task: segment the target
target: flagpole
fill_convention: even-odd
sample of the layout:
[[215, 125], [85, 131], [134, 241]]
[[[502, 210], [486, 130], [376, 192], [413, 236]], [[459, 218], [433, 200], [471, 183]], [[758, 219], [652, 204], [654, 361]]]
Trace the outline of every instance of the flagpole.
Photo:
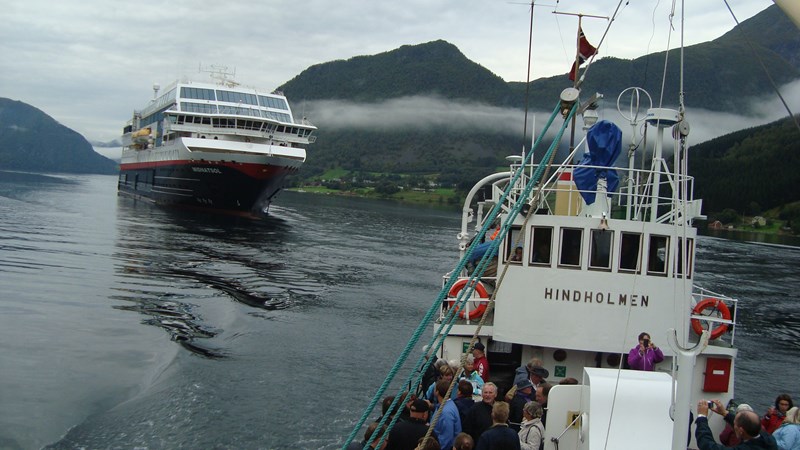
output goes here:
[[[577, 89], [579, 85], [579, 72], [581, 60], [581, 50], [582, 18], [584, 17], [606, 19], [607, 21], [610, 17], [604, 16], [591, 15], [587, 14], [553, 11], [554, 14], [574, 16], [578, 16], [578, 23], [576, 41], [576, 50], [574, 64], [574, 70], [573, 88]], [[570, 137], [569, 152], [571, 155], [574, 149], [576, 119], [576, 115], [573, 115], [571, 120], [570, 129]]]

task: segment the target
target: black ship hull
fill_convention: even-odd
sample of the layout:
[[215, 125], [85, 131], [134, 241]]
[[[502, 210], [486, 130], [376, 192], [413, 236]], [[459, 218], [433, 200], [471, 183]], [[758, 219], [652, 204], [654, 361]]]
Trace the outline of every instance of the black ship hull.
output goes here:
[[298, 167], [290, 167], [265, 164], [226, 162], [201, 162], [184, 160], [126, 164], [121, 164], [118, 185], [118, 189], [120, 193], [150, 200], [158, 204], [208, 210], [219, 212], [248, 215], [261, 215], [265, 213], [274, 196], [279, 192], [287, 175], [296, 171]]

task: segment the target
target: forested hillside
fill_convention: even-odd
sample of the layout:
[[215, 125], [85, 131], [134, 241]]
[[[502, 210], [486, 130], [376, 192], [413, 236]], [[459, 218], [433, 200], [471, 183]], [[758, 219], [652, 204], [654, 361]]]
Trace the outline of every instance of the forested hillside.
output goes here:
[[695, 195], [703, 198], [705, 211], [718, 211], [733, 209], [741, 214], [756, 215], [763, 211], [800, 200], [800, 194], [797, 188], [800, 182], [800, 134], [794, 121], [788, 118], [770, 124], [733, 133], [690, 147], [689, 170], [696, 179]]

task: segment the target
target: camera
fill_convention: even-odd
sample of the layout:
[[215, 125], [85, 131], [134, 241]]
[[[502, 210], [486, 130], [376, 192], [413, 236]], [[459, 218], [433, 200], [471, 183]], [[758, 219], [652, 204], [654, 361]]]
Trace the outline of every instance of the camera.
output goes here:
[[643, 344], [645, 348], [649, 347], [650, 341], [649, 339], [643, 339]]
[[714, 402], [713, 401], [709, 401], [707, 402], [708, 408], [713, 410], [715, 406]]

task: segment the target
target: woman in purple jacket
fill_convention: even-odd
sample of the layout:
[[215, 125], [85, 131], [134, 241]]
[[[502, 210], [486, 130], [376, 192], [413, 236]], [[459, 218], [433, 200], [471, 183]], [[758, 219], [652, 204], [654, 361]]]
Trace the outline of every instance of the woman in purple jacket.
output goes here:
[[628, 355], [628, 363], [631, 369], [649, 371], [653, 371], [656, 364], [664, 360], [663, 352], [653, 344], [648, 333], [642, 331], [638, 337], [639, 345], [631, 349]]

